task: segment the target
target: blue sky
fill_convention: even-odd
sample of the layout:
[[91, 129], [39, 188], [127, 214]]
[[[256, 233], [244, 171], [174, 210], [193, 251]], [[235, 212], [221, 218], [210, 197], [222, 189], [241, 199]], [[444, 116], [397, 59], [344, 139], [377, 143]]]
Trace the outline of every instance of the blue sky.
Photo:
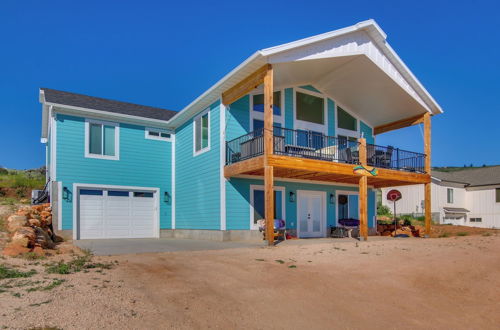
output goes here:
[[[0, 165], [10, 168], [34, 168], [44, 164], [45, 150], [40, 141], [41, 107], [38, 101], [38, 87], [47, 87], [176, 110], [181, 109], [256, 50], [344, 27], [369, 18], [375, 19], [388, 35], [388, 41], [446, 112], [433, 119], [433, 166], [500, 164], [500, 147], [498, 142], [500, 115], [500, 6], [493, 1], [334, 1], [183, 1], [179, 2], [155, 1], [21, 1], [3, 0], [0, 4], [0, 144]], [[377, 142], [417, 151], [423, 150], [420, 128], [412, 127], [379, 136]]]

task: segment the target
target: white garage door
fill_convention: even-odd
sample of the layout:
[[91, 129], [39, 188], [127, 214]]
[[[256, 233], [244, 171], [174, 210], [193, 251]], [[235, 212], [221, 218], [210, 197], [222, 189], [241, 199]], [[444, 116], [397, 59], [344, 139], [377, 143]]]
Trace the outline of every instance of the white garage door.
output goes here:
[[150, 191], [119, 190], [109, 189], [85, 189], [81, 188], [79, 191], [79, 239], [86, 239], [111, 238], [143, 238], [156, 237], [155, 231], [156, 226], [155, 193]]

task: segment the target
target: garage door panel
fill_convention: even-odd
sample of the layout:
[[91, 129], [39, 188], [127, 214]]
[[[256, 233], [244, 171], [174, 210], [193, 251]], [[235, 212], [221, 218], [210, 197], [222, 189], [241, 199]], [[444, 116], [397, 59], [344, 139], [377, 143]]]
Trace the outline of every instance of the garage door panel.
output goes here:
[[86, 194], [80, 195], [80, 238], [142, 238], [155, 237], [156, 219], [154, 192], [137, 192], [121, 190], [117, 191], [109, 190], [101, 194], [94, 191], [86, 192]]

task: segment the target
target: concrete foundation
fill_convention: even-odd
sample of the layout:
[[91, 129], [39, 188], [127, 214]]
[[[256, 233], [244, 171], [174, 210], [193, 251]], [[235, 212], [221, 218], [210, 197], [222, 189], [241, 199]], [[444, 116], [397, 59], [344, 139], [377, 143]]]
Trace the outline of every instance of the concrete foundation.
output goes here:
[[226, 231], [214, 230], [207, 230], [185, 229], [161, 229], [160, 232], [160, 238], [173, 238], [194, 239], [201, 240], [224, 241], [258, 241], [262, 240], [262, 235], [259, 231], [253, 230], [230, 230]]

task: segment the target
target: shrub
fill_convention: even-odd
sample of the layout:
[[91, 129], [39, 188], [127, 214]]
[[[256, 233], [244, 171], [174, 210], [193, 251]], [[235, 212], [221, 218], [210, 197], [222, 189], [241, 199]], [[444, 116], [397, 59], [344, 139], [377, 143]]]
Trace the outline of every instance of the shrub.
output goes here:
[[385, 205], [383, 205], [380, 201], [377, 206], [377, 215], [382, 216], [387, 216], [392, 217], [392, 213], [389, 207]]
[[439, 238], [445, 238], [450, 236], [450, 234], [446, 232], [444, 233], [440, 235], [439, 234]]
[[466, 236], [469, 234], [466, 232], [459, 232], [458, 231], [457, 236]]

